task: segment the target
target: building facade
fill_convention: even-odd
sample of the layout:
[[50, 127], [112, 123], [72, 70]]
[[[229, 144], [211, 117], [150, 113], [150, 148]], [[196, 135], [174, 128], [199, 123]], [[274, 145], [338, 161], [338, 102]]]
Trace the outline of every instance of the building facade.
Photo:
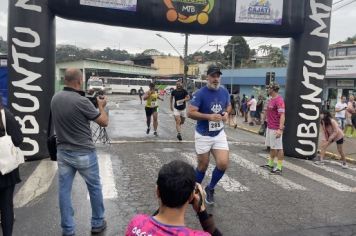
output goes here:
[[184, 72], [184, 60], [180, 57], [175, 56], [155, 55], [148, 55], [146, 56], [140, 56], [134, 59], [133, 60], [135, 65], [150, 67], [157, 69], [157, 75], [165, 77], [165, 76], [169, 77], [172, 76], [179, 75], [183, 76]]
[[158, 76], [158, 72], [156, 68], [149, 67], [130, 64], [117, 61], [110, 61], [91, 59], [83, 59], [85, 60], [80, 60], [64, 62], [57, 63], [55, 72], [56, 74], [56, 91], [57, 91], [63, 88], [65, 70], [68, 68], [78, 68], [82, 70], [83, 74], [83, 85], [85, 86], [87, 81], [91, 75], [105, 76], [128, 77], [147, 77], [145, 78]]

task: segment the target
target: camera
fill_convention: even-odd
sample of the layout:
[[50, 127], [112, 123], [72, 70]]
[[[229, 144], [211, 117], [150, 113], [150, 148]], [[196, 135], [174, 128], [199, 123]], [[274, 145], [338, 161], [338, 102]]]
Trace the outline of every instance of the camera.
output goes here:
[[97, 108], [98, 107], [97, 98], [98, 96], [100, 100], [102, 95], [103, 97], [104, 95], [104, 91], [100, 90], [98, 91], [92, 91], [92, 92], [90, 91], [84, 96], [89, 99], [93, 105]]

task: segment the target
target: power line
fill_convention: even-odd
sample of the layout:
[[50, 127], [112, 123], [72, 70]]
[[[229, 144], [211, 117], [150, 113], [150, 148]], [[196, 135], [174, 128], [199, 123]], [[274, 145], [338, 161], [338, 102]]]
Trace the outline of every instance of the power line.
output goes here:
[[356, 2], [356, 0], [353, 0], [339, 7], [334, 9], [332, 12], [335, 12], [355, 2]]
[[331, 5], [335, 5], [344, 1], [345, 0], [340, 0], [336, 2]]

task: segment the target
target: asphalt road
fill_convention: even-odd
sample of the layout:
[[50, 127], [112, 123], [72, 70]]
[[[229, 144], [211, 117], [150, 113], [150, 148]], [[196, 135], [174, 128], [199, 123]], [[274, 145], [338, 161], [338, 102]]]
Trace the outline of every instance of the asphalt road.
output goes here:
[[[293, 158], [286, 158], [283, 175], [279, 176], [272, 175], [258, 166], [265, 163], [267, 154], [264, 150], [263, 137], [238, 130], [226, 128], [231, 151], [229, 168], [216, 189], [216, 204], [208, 210], [214, 215], [217, 225], [226, 236], [242, 235], [356, 235], [356, 170], [354, 165], [345, 170], [336, 162], [330, 161], [324, 167], [314, 166], [312, 162]], [[196, 161], [193, 142], [194, 124], [190, 119], [184, 126], [183, 142], [177, 142], [173, 116], [167, 106], [168, 97], [161, 105], [159, 112], [159, 136], [146, 135], [144, 106], [140, 104], [137, 96], [114, 95], [110, 97], [110, 125], [106, 130], [112, 144], [97, 144], [108, 225], [105, 235], [123, 235], [130, 218], [137, 213], [152, 214], [158, 206], [155, 196], [155, 182], [160, 165], [175, 159], [184, 160], [194, 165]], [[61, 235], [60, 220], [57, 193], [58, 188], [56, 163], [45, 160], [26, 163], [21, 167], [22, 183], [17, 186], [15, 195], [16, 219], [14, 230], [14, 236], [34, 235], [38, 236]], [[83, 180], [77, 175], [73, 188], [73, 204], [75, 209], [76, 235], [90, 235], [90, 221], [91, 211], [86, 188]], [[188, 226], [200, 229], [199, 224], [192, 210], [188, 210], [187, 217]], [[207, 175], [204, 184], [211, 178]], [[212, 159], [210, 169], [215, 166]]]

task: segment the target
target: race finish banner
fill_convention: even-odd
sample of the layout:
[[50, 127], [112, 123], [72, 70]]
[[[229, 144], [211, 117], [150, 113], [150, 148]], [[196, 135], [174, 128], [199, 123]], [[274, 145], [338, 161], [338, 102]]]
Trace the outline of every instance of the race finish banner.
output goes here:
[[291, 38], [286, 90], [286, 123], [283, 136], [285, 153], [290, 156], [304, 158], [313, 158], [317, 155], [321, 102], [328, 51], [332, 0], [45, 0], [40, 1], [18, 0], [10, 0], [9, 5], [8, 38], [8, 83], [9, 108], [21, 124], [25, 142], [21, 147], [27, 159], [39, 159], [48, 157], [48, 152], [46, 147], [50, 106], [49, 99], [54, 95], [55, 67], [55, 16], [61, 17], [65, 19], [150, 30], [194, 34], [217, 35], [237, 35], [257, 37]]
[[89, 6], [98, 7], [108, 8], [121, 10], [132, 11], [136, 11], [137, 1], [138, 0], [80, 0], [80, 4]]
[[263, 24], [282, 25], [283, 9], [283, 1], [277, 0], [236, 0], [236, 23], [244, 23]]

